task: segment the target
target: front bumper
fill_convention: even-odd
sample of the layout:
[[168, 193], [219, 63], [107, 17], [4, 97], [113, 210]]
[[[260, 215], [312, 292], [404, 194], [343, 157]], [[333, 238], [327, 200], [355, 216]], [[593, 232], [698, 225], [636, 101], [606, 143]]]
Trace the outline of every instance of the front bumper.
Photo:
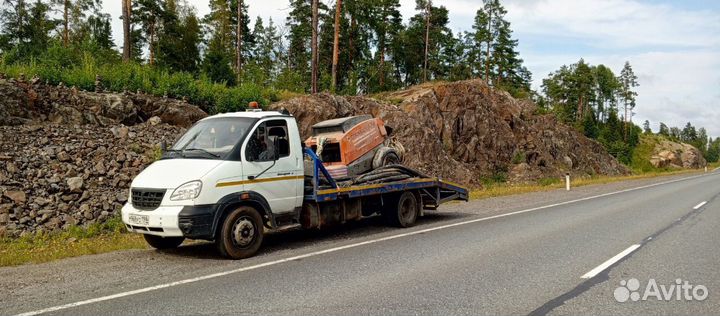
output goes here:
[[[132, 232], [147, 234], [165, 237], [180, 237], [184, 236], [182, 232], [179, 228], [178, 221], [179, 214], [182, 210], [184, 206], [161, 206], [151, 211], [140, 210], [133, 207], [130, 203], [126, 203], [121, 210], [122, 220], [128, 230]], [[148, 224], [146, 225], [131, 222], [129, 218], [133, 215], [148, 216]]]
[[[153, 210], [140, 210], [133, 207], [131, 203], [126, 203], [121, 210], [122, 220], [128, 230], [132, 232], [167, 237], [184, 237], [194, 239], [205, 239], [210, 240], [214, 239], [214, 235], [217, 211], [218, 207], [214, 204], [210, 205], [186, 206], [161, 206]], [[148, 225], [139, 225], [130, 221], [130, 215], [148, 216]]]

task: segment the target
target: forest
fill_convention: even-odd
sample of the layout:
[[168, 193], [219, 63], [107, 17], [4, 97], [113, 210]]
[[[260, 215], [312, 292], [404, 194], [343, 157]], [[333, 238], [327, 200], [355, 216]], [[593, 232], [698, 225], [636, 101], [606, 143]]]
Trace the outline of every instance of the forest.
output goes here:
[[[605, 65], [590, 65], [581, 59], [575, 64], [563, 66], [543, 79], [540, 91], [531, 90], [532, 73], [524, 66], [506, 9], [499, 0], [484, 0], [467, 31], [452, 33], [448, 10], [440, 1], [416, 0], [415, 15], [408, 17], [401, 16], [399, 0], [288, 0], [287, 20], [278, 21], [248, 16], [248, 0], [209, 0], [209, 14], [200, 17], [192, 3], [181, 0], [122, 0], [122, 17], [104, 13], [102, 0], [4, 0], [0, 14], [2, 25], [0, 33], [0, 73], [14, 77], [20, 76], [37, 77], [49, 83], [93, 90], [99, 81], [105, 90], [139, 92], [184, 99], [212, 113], [242, 110], [249, 101], [258, 101], [263, 105], [299, 94], [325, 92], [347, 95], [371, 95], [427, 82], [452, 81], [480, 78], [497, 89], [505, 90], [515, 97], [535, 100], [541, 112], [554, 114], [586, 135], [599, 141], [622, 162], [630, 164], [641, 134], [650, 132], [648, 123], [642, 128], [632, 122], [639, 83], [629, 62], [616, 74]], [[717, 161], [719, 141], [709, 138], [704, 128], [695, 129], [690, 123], [683, 130], [662, 124], [658, 134], [697, 145], [710, 161]], [[118, 48], [112, 36], [111, 21], [119, 18], [123, 21], [122, 45]]]

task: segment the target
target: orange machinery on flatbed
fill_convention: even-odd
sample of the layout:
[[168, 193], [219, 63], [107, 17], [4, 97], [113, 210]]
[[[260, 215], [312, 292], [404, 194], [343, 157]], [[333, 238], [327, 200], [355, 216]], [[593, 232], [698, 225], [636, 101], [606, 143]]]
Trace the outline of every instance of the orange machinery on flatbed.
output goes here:
[[388, 139], [393, 129], [386, 126], [382, 120], [368, 115], [361, 115], [324, 121], [313, 125], [312, 136], [305, 141], [305, 145], [313, 150], [321, 160], [324, 166], [333, 178], [340, 179], [353, 177], [383, 166], [399, 163], [402, 158], [396, 149], [389, 146]]

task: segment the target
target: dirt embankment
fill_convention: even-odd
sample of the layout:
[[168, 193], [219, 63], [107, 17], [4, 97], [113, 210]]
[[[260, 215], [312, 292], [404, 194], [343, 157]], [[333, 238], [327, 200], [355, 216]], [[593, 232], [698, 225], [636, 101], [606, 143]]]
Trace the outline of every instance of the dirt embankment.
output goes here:
[[516, 100], [506, 93], [493, 90], [479, 79], [454, 83], [421, 85], [405, 90], [381, 95], [376, 99], [364, 97], [345, 97], [322, 94], [314, 96], [305, 96], [273, 104], [272, 109], [286, 108], [298, 119], [302, 135], [308, 137], [311, 125], [319, 121], [351, 115], [368, 114], [381, 118], [394, 129], [394, 135], [403, 145], [408, 153], [404, 163], [425, 173], [477, 187], [486, 179], [505, 180], [513, 182], [528, 182], [551, 177], [559, 177], [568, 172], [576, 176], [628, 174], [628, 169], [614, 158], [597, 142], [587, 138], [572, 128], [561, 123], [550, 115], [535, 115], [535, 107], [531, 102]]

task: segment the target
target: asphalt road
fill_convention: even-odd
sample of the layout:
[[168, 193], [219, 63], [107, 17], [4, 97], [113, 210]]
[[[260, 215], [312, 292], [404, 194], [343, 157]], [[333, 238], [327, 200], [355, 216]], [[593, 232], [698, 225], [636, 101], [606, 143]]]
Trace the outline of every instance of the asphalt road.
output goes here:
[[[194, 245], [163, 253], [147, 250], [70, 259], [66, 262], [0, 269], [0, 285], [13, 286], [8, 278], [36, 274], [17, 289], [0, 294], [0, 313], [43, 312], [50, 315], [181, 315], [390, 314], [413, 315], [462, 314], [583, 314], [720, 314], [720, 232], [717, 228], [720, 220], [720, 174], [716, 173], [661, 182], [635, 183], [631, 186], [612, 185], [578, 190], [578, 194], [555, 191], [537, 196], [548, 198], [539, 204], [528, 201], [532, 194], [493, 200], [499, 205], [489, 213], [478, 210], [485, 202], [449, 205], [448, 212], [430, 213], [417, 227], [403, 230], [387, 229], [372, 219], [334, 231], [319, 233], [293, 232], [270, 236], [268, 248], [261, 256], [241, 261], [224, 261], [212, 256], [208, 245]], [[670, 292], [668, 301], [660, 294], [642, 299], [650, 282], [668, 293], [678, 280], [707, 289], [703, 301]], [[617, 288], [632, 279], [638, 280], [639, 288], [623, 303], [616, 301]], [[109, 260], [116, 260], [111, 271], [100, 270], [92, 264], [104, 265]], [[704, 292], [698, 289], [696, 299]]]

